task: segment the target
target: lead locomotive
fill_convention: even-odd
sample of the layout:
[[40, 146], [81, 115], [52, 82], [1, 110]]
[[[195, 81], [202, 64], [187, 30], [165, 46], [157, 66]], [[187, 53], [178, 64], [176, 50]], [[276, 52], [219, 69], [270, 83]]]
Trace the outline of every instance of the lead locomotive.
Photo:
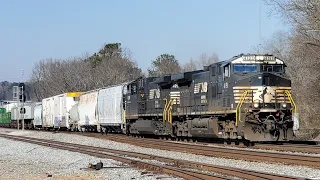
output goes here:
[[292, 140], [294, 136], [294, 130], [297, 130], [299, 125], [296, 112], [296, 106], [291, 95], [291, 82], [285, 71], [286, 66], [284, 62], [276, 57], [271, 55], [244, 55], [242, 54], [227, 61], [219, 62], [206, 67], [202, 70], [170, 75], [166, 75], [159, 77], [140, 78], [128, 84], [126, 92], [123, 98], [123, 106], [125, 113], [126, 127], [125, 134], [154, 135], [181, 139], [198, 137], [211, 138], [236, 139], [255, 141], [281, 141]]

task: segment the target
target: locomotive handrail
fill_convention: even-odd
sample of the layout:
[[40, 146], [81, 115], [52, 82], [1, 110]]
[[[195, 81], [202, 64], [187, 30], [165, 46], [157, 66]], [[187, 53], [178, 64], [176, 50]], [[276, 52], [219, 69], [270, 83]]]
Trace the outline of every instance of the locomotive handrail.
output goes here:
[[168, 121], [170, 124], [172, 121], [172, 115], [170, 110], [172, 110], [172, 103], [174, 99], [170, 99], [170, 100], [169, 102], [166, 98], [162, 99], [165, 101], [165, 104], [163, 112], [163, 121]]
[[168, 108], [168, 121], [171, 125], [172, 121], [172, 103], [174, 99], [172, 99], [169, 101]]
[[287, 95], [290, 101], [290, 102], [293, 106], [293, 108], [292, 108], [294, 113], [296, 113], [297, 110], [296, 105], [289, 90], [285, 90], [285, 92]]
[[166, 121], [166, 113], [167, 103], [167, 99], [166, 98], [162, 99], [166, 102], [165, 103], [163, 111], [163, 121]]
[[240, 100], [236, 108], [236, 127], [238, 126], [238, 122], [240, 121], [241, 112], [239, 115], [239, 110], [240, 110], [244, 100], [245, 100], [245, 98], [248, 92], [246, 89], [241, 96]]

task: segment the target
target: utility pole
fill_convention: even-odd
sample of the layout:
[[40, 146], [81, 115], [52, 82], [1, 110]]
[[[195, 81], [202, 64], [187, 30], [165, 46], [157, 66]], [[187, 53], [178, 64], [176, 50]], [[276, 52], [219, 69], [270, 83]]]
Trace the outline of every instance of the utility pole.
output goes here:
[[[24, 106], [24, 99], [25, 101], [24, 96], [24, 89], [25, 91], [24, 86], [21, 87], [22, 101], [22, 105], [20, 109], [21, 111], [22, 109], [23, 113], [20, 112], [20, 113], [22, 117], [22, 129], [23, 131], [25, 127], [24, 126], [24, 113], [25, 115]], [[23, 82], [24, 69], [23, 71], [23, 69], [21, 70], [22, 82]]]

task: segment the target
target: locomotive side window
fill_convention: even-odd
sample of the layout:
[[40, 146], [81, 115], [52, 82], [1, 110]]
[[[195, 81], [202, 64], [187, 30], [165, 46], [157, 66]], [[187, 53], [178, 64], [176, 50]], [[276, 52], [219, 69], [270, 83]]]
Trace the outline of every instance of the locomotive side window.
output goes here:
[[143, 79], [140, 79], [139, 82], [139, 89], [143, 89], [144, 88], [144, 84]]
[[133, 95], [137, 93], [137, 88], [136, 84], [130, 84], [129, 87], [128, 94]]
[[224, 76], [226, 77], [230, 77], [230, 70], [229, 72], [230, 65], [226, 66], [224, 68]]
[[131, 94], [131, 84], [130, 84], [128, 85], [127, 86], [127, 94]]
[[235, 64], [234, 67], [234, 72], [257, 72], [257, 65], [251, 64]]
[[133, 84], [132, 89], [132, 94], [136, 94], [137, 92], [137, 88], [136, 84]]

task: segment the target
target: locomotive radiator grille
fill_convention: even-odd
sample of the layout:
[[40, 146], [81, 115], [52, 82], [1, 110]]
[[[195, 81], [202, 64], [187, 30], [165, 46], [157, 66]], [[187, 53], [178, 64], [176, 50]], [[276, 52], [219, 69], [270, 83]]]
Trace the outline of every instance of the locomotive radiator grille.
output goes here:
[[290, 103], [289, 97], [285, 94], [285, 90], [291, 91], [291, 87], [284, 87], [266, 86], [268, 87], [260, 86], [235, 86], [237, 87], [233, 87], [233, 89], [234, 99], [235, 103], [239, 103], [241, 98], [241, 96], [244, 92], [246, 90], [248, 91], [247, 95], [245, 98], [243, 103], [253, 103], [253, 101], [257, 101], [258, 99], [261, 103], [262, 102], [263, 94], [264, 96], [265, 103], [282, 103], [287, 102], [285, 103]]

